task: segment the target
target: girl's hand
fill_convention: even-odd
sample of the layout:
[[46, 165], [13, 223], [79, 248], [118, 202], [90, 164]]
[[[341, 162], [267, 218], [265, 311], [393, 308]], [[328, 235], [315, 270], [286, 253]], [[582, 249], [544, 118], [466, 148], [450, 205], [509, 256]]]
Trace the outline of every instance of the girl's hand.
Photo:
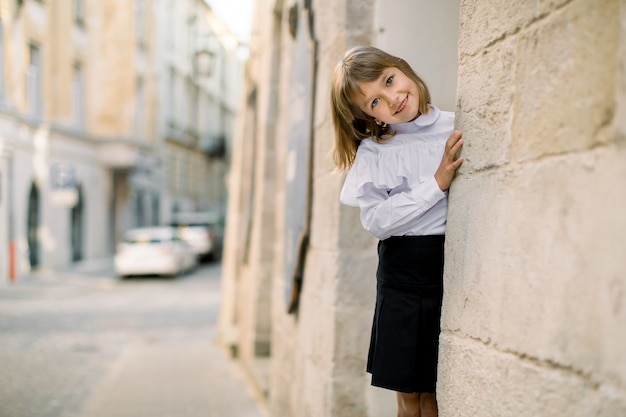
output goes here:
[[446, 142], [445, 149], [441, 162], [434, 176], [439, 187], [442, 191], [446, 191], [449, 188], [457, 170], [464, 161], [463, 157], [456, 157], [463, 144], [462, 133], [459, 131], [454, 131], [449, 137]]

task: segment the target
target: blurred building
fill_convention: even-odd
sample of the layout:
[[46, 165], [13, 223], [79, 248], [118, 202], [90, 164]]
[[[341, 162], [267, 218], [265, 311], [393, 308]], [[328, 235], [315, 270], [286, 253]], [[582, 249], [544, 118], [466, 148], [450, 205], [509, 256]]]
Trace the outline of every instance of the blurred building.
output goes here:
[[155, 1], [156, 35], [154, 64], [157, 93], [161, 105], [158, 109], [156, 124], [156, 134], [164, 145], [159, 151], [164, 172], [163, 218], [168, 223], [172, 213], [180, 211], [211, 211], [223, 216], [225, 211], [226, 197], [225, 177], [227, 173], [237, 110], [243, 77], [243, 67], [239, 54], [240, 45], [235, 37], [211, 10], [204, 0], [192, 0], [178, 1]]
[[0, 0], [0, 282], [4, 283], [34, 268], [66, 266], [74, 262], [110, 256], [121, 233], [131, 227], [168, 223], [174, 210], [222, 212], [226, 200], [225, 179], [243, 64], [237, 57], [238, 43], [203, 0], [127, 0], [23, 1]]
[[456, 112], [456, 124], [464, 133], [464, 164], [451, 188], [446, 245], [445, 288], [440, 345], [438, 396], [441, 416], [626, 416], [626, 280], [622, 261], [626, 240], [626, 189], [623, 185], [626, 132], [626, 2], [618, 0], [524, 1], [333, 0], [257, 0], [255, 23], [246, 75], [245, 98], [233, 154], [223, 268], [220, 339], [239, 360], [273, 417], [375, 417], [394, 414], [397, 401], [393, 392], [370, 387], [365, 369], [375, 298], [376, 241], [361, 229], [358, 210], [338, 204], [344, 176], [333, 170], [333, 131], [329, 108], [330, 73], [348, 47], [371, 43], [405, 58], [429, 84], [434, 106]]

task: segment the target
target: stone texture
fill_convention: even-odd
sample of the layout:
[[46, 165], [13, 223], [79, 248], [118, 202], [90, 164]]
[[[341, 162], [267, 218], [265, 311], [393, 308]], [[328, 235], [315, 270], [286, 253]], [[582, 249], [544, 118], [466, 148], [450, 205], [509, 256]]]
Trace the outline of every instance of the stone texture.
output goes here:
[[[622, 298], [626, 284], [619, 264], [611, 261], [619, 258], [625, 243], [620, 231], [626, 230], [626, 219], [620, 215], [626, 204], [623, 193], [613, 191], [612, 179], [626, 176], [626, 170], [617, 162], [626, 155], [623, 149], [596, 150], [593, 154], [544, 161], [540, 164], [528, 164], [517, 170], [486, 174], [465, 181], [455, 189], [454, 200], [465, 202], [469, 210], [454, 209], [450, 212], [448, 242], [465, 241], [464, 247], [448, 245], [446, 292], [444, 303], [443, 326], [447, 329], [457, 329], [475, 338], [489, 342], [501, 349], [519, 352], [579, 369], [586, 374], [593, 373], [598, 380], [609, 378], [626, 383], [626, 367], [619, 363], [620, 352], [626, 351], [626, 337], [611, 330], [623, 326], [626, 319]], [[600, 217], [596, 212], [600, 200], [603, 208]], [[580, 308], [580, 303], [587, 305], [587, 309]]]
[[516, 79], [515, 114], [512, 127], [513, 140], [512, 149], [513, 157], [517, 160], [524, 160], [548, 154], [555, 154], [583, 149], [603, 143], [610, 139], [610, 125], [615, 111], [615, 79], [619, 26], [618, 22], [619, 6], [616, 0], [576, 1], [550, 15], [520, 35], [515, 74]]
[[507, 39], [477, 55], [467, 58], [459, 68], [458, 109], [456, 120], [457, 126], [462, 126], [464, 141], [463, 154], [467, 161], [463, 166], [461, 172], [479, 170], [508, 163], [510, 158], [511, 124], [513, 117], [513, 102], [515, 91], [515, 80], [514, 76], [516, 40]]
[[[626, 326], [626, 281], [621, 270], [626, 231], [626, 195], [618, 180], [626, 176], [624, 160], [625, 59], [626, 5], [616, 0], [575, 0], [469, 1], [461, 1], [457, 106], [457, 127], [464, 132], [466, 161], [451, 189], [446, 246], [445, 296], [442, 323], [439, 399], [442, 416], [611, 416], [624, 415], [626, 378], [626, 333], [617, 331]], [[262, 41], [274, 45], [272, 51], [254, 57], [251, 83], [260, 89], [257, 127], [274, 126], [277, 137], [275, 151], [275, 188], [243, 212], [270, 199], [268, 213], [273, 211], [276, 224], [244, 244], [273, 245], [274, 257], [258, 256], [246, 278], [259, 280], [259, 262], [272, 263], [272, 367], [269, 406], [271, 416], [368, 416], [391, 415], [395, 406], [392, 396], [373, 395], [364, 369], [374, 304], [376, 240], [361, 228], [358, 209], [339, 205], [337, 200], [344, 176], [333, 171], [331, 156], [333, 134], [328, 103], [330, 72], [347, 47], [361, 43], [376, 43], [377, 38], [371, 13], [384, 3], [342, 1], [315, 3], [314, 17], [317, 46], [317, 72], [314, 117], [314, 161], [311, 236], [298, 315], [285, 315], [283, 262], [284, 214], [291, 208], [284, 195], [284, 156], [286, 135], [282, 117], [290, 107], [287, 82], [294, 44], [287, 32], [268, 34]], [[289, 5], [267, 0], [262, 11], [278, 7], [283, 29]], [[258, 152], [253, 158], [271, 157]], [[246, 191], [240, 196], [245, 207]]]
[[478, 53], [482, 53], [485, 48], [508, 35], [516, 33], [533, 20], [535, 0], [522, 0], [513, 2], [505, 0], [492, 0], [482, 1], [462, 0], [461, 4], [460, 25], [459, 50], [462, 59], [464, 55], [474, 55]]
[[567, 368], [556, 368], [548, 363], [517, 355], [500, 351], [485, 343], [451, 334], [445, 334], [441, 337], [440, 354], [446, 359], [440, 362], [440, 370], [439, 387], [446, 387], [439, 390], [438, 397], [441, 416], [473, 416], [498, 417], [505, 416], [528, 417], [540, 416], [549, 417], [570, 416], [576, 417], [597, 416], [606, 417], [626, 415], [626, 401], [622, 393], [609, 385], [597, 384]]
[[[361, 379], [365, 371], [370, 338], [369, 332], [363, 330], [371, 328], [373, 315], [373, 307], [371, 311], [364, 311], [362, 306], [339, 306], [337, 310], [336, 336], [335, 340], [334, 353], [336, 359], [334, 363], [336, 375], [352, 378], [359, 377]], [[374, 286], [371, 291], [374, 292]]]
[[[440, 351], [439, 398], [441, 415], [522, 416], [608, 416], [625, 414], [626, 334], [615, 331], [625, 327], [624, 297], [626, 285], [621, 262], [626, 233], [626, 194], [617, 181], [625, 176], [622, 120], [617, 116], [623, 109], [624, 51], [624, 1], [540, 1], [532, 19], [511, 20], [499, 38], [466, 30], [477, 26], [461, 26], [460, 41], [464, 54], [459, 74], [459, 127], [472, 145], [462, 150], [468, 161], [451, 189], [446, 246], [445, 290]], [[504, 111], [510, 124], [510, 145], [491, 145], [489, 129]], [[466, 3], [460, 14], [473, 23], [478, 5]], [[507, 127], [502, 126], [498, 136], [508, 143]]]

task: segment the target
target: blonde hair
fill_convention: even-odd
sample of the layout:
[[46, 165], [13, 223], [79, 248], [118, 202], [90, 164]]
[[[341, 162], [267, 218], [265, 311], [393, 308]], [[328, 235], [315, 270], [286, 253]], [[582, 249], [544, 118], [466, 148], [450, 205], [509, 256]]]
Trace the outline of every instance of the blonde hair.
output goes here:
[[362, 139], [371, 137], [378, 142], [382, 142], [394, 136], [395, 132], [386, 125], [381, 126], [376, 123], [373, 117], [366, 115], [355, 102], [354, 98], [357, 93], [362, 94], [359, 83], [373, 81], [379, 78], [385, 68], [396, 67], [417, 84], [420, 95], [419, 100], [419, 114], [427, 114], [430, 101], [430, 94], [424, 81], [417, 75], [406, 61], [371, 46], [357, 46], [347, 51], [334, 70], [331, 82], [331, 110], [335, 133], [335, 144], [333, 153], [335, 164], [339, 170], [345, 170], [351, 167], [354, 162], [359, 144]]

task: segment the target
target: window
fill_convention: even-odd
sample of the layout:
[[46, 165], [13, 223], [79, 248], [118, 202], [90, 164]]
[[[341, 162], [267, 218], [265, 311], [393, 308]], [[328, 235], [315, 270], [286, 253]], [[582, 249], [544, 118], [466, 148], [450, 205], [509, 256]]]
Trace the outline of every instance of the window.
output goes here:
[[190, 113], [191, 118], [190, 123], [191, 127], [197, 135], [199, 131], [199, 103], [200, 93], [198, 85], [191, 84], [190, 103], [191, 110]]
[[178, 181], [179, 191], [182, 196], [189, 196], [189, 177], [190, 163], [189, 156], [187, 152], [183, 151], [180, 154], [178, 169], [178, 173], [177, 177]]
[[144, 194], [143, 190], [134, 190], [135, 202], [135, 224], [139, 227], [143, 227], [147, 225], [144, 206]]
[[28, 114], [33, 117], [41, 119], [43, 115], [42, 79], [42, 56], [41, 51], [38, 45], [31, 43], [29, 46], [29, 65], [27, 71], [27, 96]]
[[176, 177], [175, 179], [176, 171], [176, 156], [174, 151], [171, 148], [166, 150], [165, 156], [166, 160], [165, 167], [165, 173], [164, 177], [165, 181], [165, 188], [170, 195], [176, 195]]
[[85, 126], [85, 94], [84, 90], [85, 86], [83, 66], [79, 63], [74, 64], [74, 70], [72, 86], [72, 99], [73, 119], [73, 123], [76, 128], [83, 130]]
[[168, 89], [167, 94], [168, 98], [165, 104], [166, 106], [166, 119], [169, 124], [173, 124], [175, 121], [175, 107], [176, 75], [176, 71], [174, 67], [170, 67], [169, 74]]
[[152, 194], [152, 226], [158, 226], [160, 223], [160, 204], [159, 195], [157, 194]]
[[141, 138], [144, 134], [144, 122], [145, 124], [144, 116], [145, 112], [144, 85], [144, 81], [142, 77], [137, 77], [136, 81], [135, 100], [135, 134], [137, 138]]
[[145, 7], [144, 0], [135, 0], [135, 21], [136, 29], [135, 33], [137, 42], [139, 46], [143, 47], [145, 42]]
[[186, 109], [187, 121], [186, 119], [187, 128], [193, 131], [197, 131], [197, 124], [198, 102], [198, 87], [189, 79], [187, 79], [186, 86]]
[[84, 26], [84, 0], [73, 0], [73, 8], [74, 20], [76, 24], [80, 26]]

